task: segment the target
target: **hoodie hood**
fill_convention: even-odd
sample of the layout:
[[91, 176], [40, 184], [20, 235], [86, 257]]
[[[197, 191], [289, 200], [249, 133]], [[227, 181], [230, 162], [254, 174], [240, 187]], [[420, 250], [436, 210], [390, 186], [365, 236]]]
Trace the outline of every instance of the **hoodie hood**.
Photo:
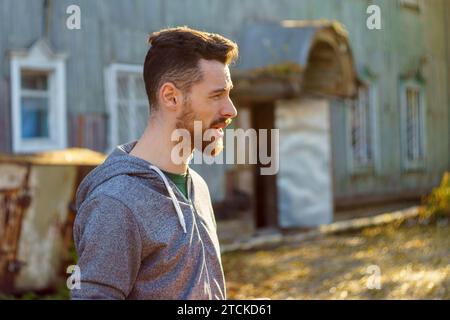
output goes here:
[[[120, 175], [139, 176], [150, 180], [153, 188], [156, 191], [170, 196], [185, 234], [186, 231], [185, 221], [178, 202], [179, 198], [183, 199], [183, 197], [178, 191], [174, 192], [174, 188], [161, 170], [147, 161], [129, 154], [137, 142], [136, 140], [131, 142], [117, 146], [110, 154], [105, 161], [90, 172], [81, 183], [78, 189], [76, 197], [76, 209], [78, 211], [83, 202], [91, 195], [93, 194], [95, 189], [110, 179]], [[187, 183], [190, 184], [190, 178]], [[179, 194], [177, 199], [176, 193]]]

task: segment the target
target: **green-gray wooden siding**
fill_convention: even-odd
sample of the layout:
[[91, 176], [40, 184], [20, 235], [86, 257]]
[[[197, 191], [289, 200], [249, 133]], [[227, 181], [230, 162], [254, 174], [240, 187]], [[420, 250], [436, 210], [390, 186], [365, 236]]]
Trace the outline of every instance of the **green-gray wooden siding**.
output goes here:
[[[450, 16], [450, 0], [422, 0], [422, 10], [418, 12], [400, 7], [397, 0], [282, 0], [278, 1], [268, 0], [131, 0], [53, 0], [49, 40], [55, 51], [67, 53], [67, 105], [69, 114], [95, 112], [106, 113], [104, 93], [104, 69], [112, 62], [142, 64], [147, 48], [146, 40], [148, 33], [164, 27], [184, 25], [221, 33], [239, 42], [243, 29], [253, 22], [276, 21], [287, 19], [336, 19], [343, 23], [348, 31], [356, 65], [361, 72], [366, 66], [375, 73], [380, 94], [378, 111], [379, 129], [380, 170], [377, 174], [357, 177], [349, 175], [347, 164], [348, 149], [345, 139], [345, 109], [337, 102], [333, 104], [332, 127], [334, 186], [335, 196], [342, 197], [365, 193], [392, 192], [436, 185], [442, 172], [450, 167], [450, 125], [449, 102], [450, 98], [449, 79], [450, 66], [448, 49], [450, 41], [448, 20]], [[43, 0], [1, 0], [0, 5], [0, 135], [0, 151], [11, 151], [10, 140], [9, 59], [6, 51], [26, 48], [43, 35]], [[399, 97], [398, 93], [399, 77], [423, 55], [429, 58], [425, 66], [427, 117], [427, 171], [420, 173], [403, 173], [401, 169], [400, 140]], [[382, 10], [382, 30], [371, 31], [366, 28], [366, 9], [369, 4], [379, 4]], [[65, 26], [67, 16], [66, 9], [71, 3], [81, 6], [82, 30], [68, 30]]]

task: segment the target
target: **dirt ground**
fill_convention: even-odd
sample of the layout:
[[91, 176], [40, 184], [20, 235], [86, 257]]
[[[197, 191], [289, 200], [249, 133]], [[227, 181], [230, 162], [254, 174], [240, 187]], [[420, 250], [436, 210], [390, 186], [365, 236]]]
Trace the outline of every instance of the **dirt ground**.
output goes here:
[[364, 229], [358, 232], [328, 236], [299, 243], [299, 244], [264, 250], [226, 253], [222, 256], [227, 284], [227, 294], [229, 299], [250, 299], [259, 298], [282, 299], [450, 299], [450, 227], [448, 223], [435, 225], [420, 224], [415, 221], [408, 221], [400, 225], [386, 225]]

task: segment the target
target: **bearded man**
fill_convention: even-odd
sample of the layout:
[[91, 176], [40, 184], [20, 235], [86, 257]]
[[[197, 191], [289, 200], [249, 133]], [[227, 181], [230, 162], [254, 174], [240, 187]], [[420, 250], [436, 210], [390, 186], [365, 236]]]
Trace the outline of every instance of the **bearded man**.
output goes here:
[[[232, 87], [229, 66], [238, 56], [237, 44], [222, 36], [191, 29], [184, 27], [160, 30], [149, 37], [150, 48], [145, 59], [143, 76], [150, 107], [148, 125], [139, 140], [117, 146], [104, 162], [89, 173], [78, 187], [76, 198], [77, 213], [74, 225], [74, 238], [81, 280], [78, 288], [71, 289], [71, 299], [226, 299], [226, 289], [216, 229], [216, 223], [207, 184], [188, 164], [194, 150], [204, 151], [208, 143], [193, 144], [208, 131], [211, 138], [211, 156], [221, 151], [224, 129], [238, 113], [229, 97]], [[174, 161], [172, 151], [177, 142], [172, 139], [175, 130], [186, 130], [191, 136], [188, 153], [183, 155], [183, 161]], [[201, 130], [194, 130], [195, 121], [202, 123]]]

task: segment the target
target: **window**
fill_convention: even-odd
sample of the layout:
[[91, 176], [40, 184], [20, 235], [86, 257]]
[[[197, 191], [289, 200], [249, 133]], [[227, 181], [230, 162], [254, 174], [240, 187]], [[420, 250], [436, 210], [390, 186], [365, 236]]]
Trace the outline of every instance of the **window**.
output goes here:
[[374, 158], [375, 134], [374, 136], [375, 122], [374, 97], [373, 93], [374, 89], [367, 86], [359, 87], [357, 99], [350, 101], [348, 110], [349, 115], [348, 119], [349, 123], [348, 127], [351, 153], [350, 158], [350, 167], [352, 172], [365, 171], [374, 166]]
[[39, 40], [28, 52], [11, 52], [11, 83], [13, 138], [13, 151], [18, 153], [23, 152], [35, 152], [49, 150], [61, 149], [66, 147], [66, 116], [65, 93], [65, 56], [55, 55], [44, 40]]
[[49, 123], [50, 95], [48, 83], [49, 78], [49, 74], [45, 72], [38, 72], [31, 70], [21, 70], [21, 94], [20, 98], [21, 104], [21, 139], [42, 138], [49, 138], [49, 132], [48, 127]]
[[404, 163], [406, 169], [416, 169], [422, 167], [425, 156], [425, 118], [423, 90], [419, 84], [411, 82], [409, 82], [402, 85], [401, 93], [402, 123], [402, 139]]
[[142, 67], [138, 65], [134, 65], [112, 64], [106, 71], [105, 77], [106, 87], [106, 98], [110, 115], [109, 147], [113, 149], [116, 145], [125, 143], [139, 138], [147, 125], [149, 106], [144, 83], [142, 76]]

